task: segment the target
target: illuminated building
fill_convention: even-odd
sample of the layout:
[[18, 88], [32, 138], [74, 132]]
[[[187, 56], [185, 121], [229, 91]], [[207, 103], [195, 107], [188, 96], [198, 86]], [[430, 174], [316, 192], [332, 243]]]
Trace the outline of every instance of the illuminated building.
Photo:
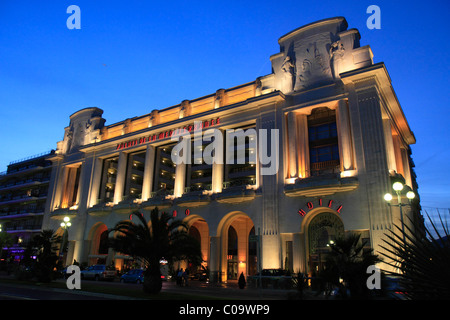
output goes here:
[[52, 167], [50, 162], [45, 158], [53, 153], [53, 151], [11, 162], [8, 166], [6, 171], [0, 174], [0, 232], [6, 232], [10, 234], [12, 239], [13, 244], [3, 251], [3, 257], [10, 256], [16, 260], [20, 260], [23, 254], [25, 244], [35, 235], [41, 231]]
[[[290, 32], [279, 39], [280, 51], [270, 57], [273, 72], [247, 83], [228, 89], [220, 89], [208, 95], [106, 126], [102, 109], [86, 108], [74, 113], [54, 156], [50, 157], [53, 167], [50, 189], [51, 199], [47, 204], [44, 226], [56, 229], [63, 217], [70, 216], [72, 223], [69, 233], [68, 265], [73, 261], [113, 263], [120, 269], [129, 259], [106, 247], [107, 230], [121, 220], [128, 219], [132, 210], [140, 210], [148, 219], [150, 210], [156, 206], [189, 223], [191, 234], [200, 240], [204, 260], [214, 279], [224, 281], [237, 278], [242, 271], [246, 275], [256, 274], [258, 267], [258, 257], [262, 268], [286, 268], [311, 274], [322, 267], [330, 242], [347, 232], [358, 232], [369, 247], [379, 251], [383, 236], [399, 219], [397, 208], [386, 205], [382, 195], [391, 190], [392, 181], [400, 180], [417, 193], [409, 146], [415, 143], [415, 138], [408, 125], [383, 63], [374, 63], [370, 46], [360, 46], [360, 33], [355, 29], [348, 29], [345, 18], [337, 17], [312, 23]], [[276, 174], [262, 174], [263, 169], [258, 152], [256, 164], [248, 161], [243, 164], [209, 164], [196, 158], [191, 164], [175, 165], [170, 156], [176, 143], [170, 137], [185, 128], [190, 133], [199, 120], [203, 129], [254, 129], [257, 135], [250, 135], [244, 147], [246, 160], [258, 151], [251, 142], [255, 138], [261, 139], [260, 130], [278, 130], [279, 164]], [[402, 212], [414, 220], [419, 213], [414, 206], [405, 206]], [[205, 145], [192, 146], [203, 149]]]

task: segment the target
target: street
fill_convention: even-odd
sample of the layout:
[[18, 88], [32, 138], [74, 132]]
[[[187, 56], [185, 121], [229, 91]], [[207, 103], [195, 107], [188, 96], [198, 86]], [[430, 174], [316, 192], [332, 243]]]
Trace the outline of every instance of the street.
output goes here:
[[[106, 288], [110, 287], [112, 292], [131, 291], [142, 292], [142, 285], [131, 283], [121, 283], [117, 280], [112, 282], [104, 281], [81, 280], [81, 290], [72, 290], [64, 288], [52, 288], [30, 284], [19, 284], [0, 281], [0, 300], [135, 300], [135, 298], [120, 295], [116, 295], [84, 291], [83, 287], [88, 285], [91, 290], [97, 288]], [[189, 281], [188, 286], [178, 287], [175, 282], [169, 281], [164, 281], [161, 292], [164, 293], [179, 294], [185, 296], [191, 296], [195, 299], [212, 299], [245, 300], [285, 300], [288, 296], [288, 291], [276, 289], [276, 290], [267, 289], [261, 290], [251, 288], [239, 289], [236, 283], [220, 284], [210, 284], [203, 281]], [[65, 279], [59, 279], [55, 281], [65, 284]]]

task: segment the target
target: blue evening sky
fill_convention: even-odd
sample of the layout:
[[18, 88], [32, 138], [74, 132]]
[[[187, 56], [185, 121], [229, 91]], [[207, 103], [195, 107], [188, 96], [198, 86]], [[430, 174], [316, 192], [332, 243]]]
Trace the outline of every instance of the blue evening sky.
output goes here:
[[[370, 45], [374, 54], [374, 62], [385, 62], [395, 90], [417, 141], [412, 147], [422, 205], [426, 207], [450, 208], [449, 129], [449, 86], [450, 40], [448, 24], [450, 19], [450, 4], [449, 0], [411, 1], [189, 1], [99, 1], [71, 0], [46, 1], [0, 0], [0, 171], [5, 171], [9, 162], [56, 148], [56, 142], [61, 140], [70, 115], [80, 109], [95, 106], [103, 109], [107, 125], [132, 117], [147, 114], [153, 110], [173, 106], [185, 99], [192, 99], [213, 93], [218, 89], [231, 87], [255, 80], [259, 76], [271, 73], [270, 55], [279, 52], [278, 38], [303, 25], [329, 17], [345, 16], [350, 28], [357, 28], [361, 34], [361, 45]], [[381, 8], [381, 30], [371, 30], [366, 27], [367, 7], [373, 3]], [[81, 30], [70, 30], [66, 27], [67, 7], [73, 4], [81, 8]]]

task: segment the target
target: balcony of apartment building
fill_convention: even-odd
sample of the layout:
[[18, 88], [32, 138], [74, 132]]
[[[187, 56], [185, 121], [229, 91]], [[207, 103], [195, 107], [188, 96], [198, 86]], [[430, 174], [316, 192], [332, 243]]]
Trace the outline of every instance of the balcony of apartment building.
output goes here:
[[0, 209], [0, 220], [8, 220], [12, 219], [29, 217], [34, 216], [43, 216], [45, 209], [43, 204], [39, 205], [35, 204], [28, 204], [24, 206], [12, 206], [14, 207], [5, 206]]
[[47, 190], [35, 189], [28, 189], [24, 190], [11, 190], [0, 195], [0, 206], [19, 204], [24, 202], [28, 202], [33, 201], [33, 202], [40, 201], [45, 201], [47, 197]]
[[48, 184], [50, 180], [50, 174], [48, 174], [43, 176], [41, 175], [32, 176], [26, 177], [22, 177], [15, 179], [4, 181], [0, 184], [0, 192], [4, 192], [11, 191], [23, 188], [28, 188], [38, 186], [45, 184]]

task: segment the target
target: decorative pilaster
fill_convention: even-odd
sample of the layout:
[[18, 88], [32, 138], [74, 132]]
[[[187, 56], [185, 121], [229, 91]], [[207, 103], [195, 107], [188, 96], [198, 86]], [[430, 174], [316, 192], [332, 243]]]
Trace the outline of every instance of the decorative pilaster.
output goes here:
[[127, 164], [128, 154], [124, 152], [120, 152], [119, 156], [116, 181], [114, 193], [114, 204], [117, 204], [122, 201], [123, 197], [125, 184], [126, 174], [126, 168]]
[[142, 191], [142, 201], [145, 201], [149, 199], [152, 190], [153, 180], [154, 171], [155, 155], [155, 149], [152, 145], [148, 145], [147, 147], [145, 159], [143, 180]]
[[308, 129], [307, 116], [304, 114], [299, 114], [297, 117], [297, 129], [298, 127], [297, 136], [298, 142], [297, 146], [298, 150], [298, 174], [299, 178], [304, 178], [309, 177], [310, 173], [310, 163], [309, 150]]
[[292, 111], [287, 114], [288, 141], [288, 178], [293, 178], [298, 177], [298, 164], [297, 160], [298, 156], [297, 147], [297, 121], [295, 112]]
[[397, 171], [397, 168], [395, 158], [395, 154], [393, 138], [392, 134], [391, 121], [390, 119], [383, 119], [383, 126], [384, 134], [386, 149], [386, 153], [387, 159], [388, 169], [390, 173], [393, 173]]
[[349, 115], [348, 105], [346, 100], [339, 100], [338, 103], [336, 115], [336, 119], [338, 131], [338, 139], [340, 156], [341, 168], [341, 172], [347, 171], [354, 170], [353, 143], [352, 143], [350, 122]]

